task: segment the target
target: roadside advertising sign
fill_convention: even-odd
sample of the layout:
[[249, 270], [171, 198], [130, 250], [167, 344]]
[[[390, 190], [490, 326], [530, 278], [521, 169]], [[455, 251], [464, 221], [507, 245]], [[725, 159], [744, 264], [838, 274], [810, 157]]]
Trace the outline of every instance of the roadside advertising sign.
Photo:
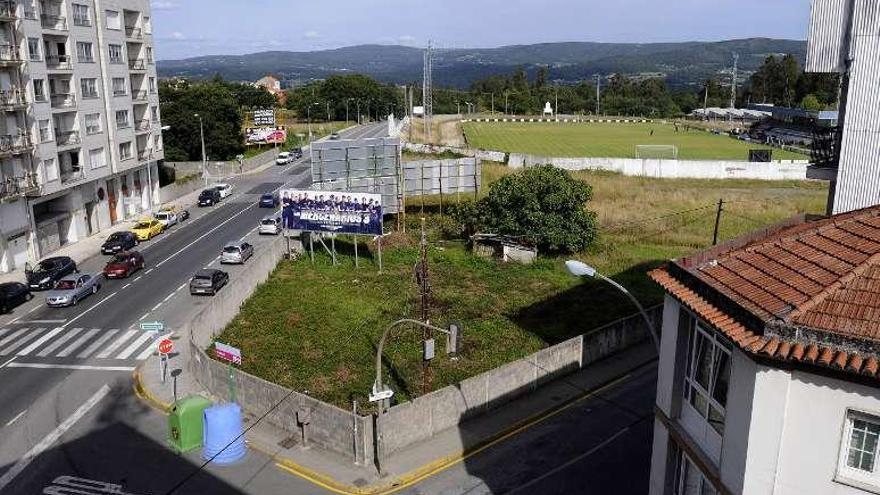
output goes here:
[[275, 111], [272, 109], [260, 109], [252, 112], [252, 119], [254, 126], [275, 126], [276, 124]]
[[347, 191], [328, 191], [281, 189], [282, 219], [285, 228], [312, 232], [324, 232], [345, 234], [382, 235], [382, 207], [380, 194], [345, 192]]
[[242, 361], [241, 353], [240, 349], [218, 342], [215, 342], [215, 354], [218, 359], [240, 365]]
[[252, 145], [255, 144], [272, 144], [277, 143], [282, 144], [286, 142], [287, 138], [287, 132], [285, 127], [255, 127], [245, 129], [246, 144]]

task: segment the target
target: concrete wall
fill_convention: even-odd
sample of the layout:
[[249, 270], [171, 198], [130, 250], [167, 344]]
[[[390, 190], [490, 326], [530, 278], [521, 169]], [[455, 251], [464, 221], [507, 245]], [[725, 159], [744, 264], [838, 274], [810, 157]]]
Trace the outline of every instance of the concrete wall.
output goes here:
[[[210, 160], [207, 162], [209, 178], [217, 180], [242, 172], [248, 172], [267, 164], [274, 162], [276, 155], [276, 149], [270, 149], [260, 154], [244, 160], [240, 169], [237, 160], [223, 161], [214, 161]], [[174, 169], [177, 177], [192, 175], [202, 175], [202, 161], [171, 162], [165, 161], [164, 166]], [[278, 151], [284, 149], [279, 146]]]
[[505, 162], [507, 158], [507, 154], [503, 152], [461, 148], [419, 143], [403, 143], [403, 150], [425, 154], [438, 154], [446, 152], [456, 153], [463, 156], [480, 158], [481, 160], [485, 160], [497, 162]]
[[807, 161], [777, 161], [764, 163], [739, 161], [681, 160], [609, 158], [571, 158], [545, 157], [515, 153], [511, 153], [508, 160], [508, 167], [517, 168], [548, 164], [571, 171], [588, 170], [601, 170], [617, 172], [624, 175], [660, 178], [736, 179], [781, 180], [806, 180]]
[[[383, 438], [380, 447], [381, 455], [387, 456], [416, 443], [429, 439], [438, 433], [458, 425], [470, 418], [480, 415], [533, 390], [548, 382], [623, 350], [648, 338], [641, 315], [635, 315], [618, 321], [581, 336], [541, 350], [531, 355], [402, 404], [390, 408], [381, 418], [380, 429]], [[662, 306], [648, 310], [656, 325], [661, 318]]]
[[196, 178], [183, 183], [176, 182], [161, 188], [160, 187], [158, 204], [164, 204], [175, 200], [185, 195], [203, 188], [204, 186], [204, 182], [201, 178]]

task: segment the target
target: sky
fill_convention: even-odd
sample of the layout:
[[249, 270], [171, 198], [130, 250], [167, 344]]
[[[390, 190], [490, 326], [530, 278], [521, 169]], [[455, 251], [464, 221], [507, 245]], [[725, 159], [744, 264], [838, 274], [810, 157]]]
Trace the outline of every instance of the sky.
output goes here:
[[752, 37], [806, 39], [810, 0], [420, 0], [151, 0], [157, 59], [178, 59], [203, 55], [242, 54], [271, 50], [310, 51], [362, 44], [396, 44], [422, 47], [431, 39], [438, 48], [469, 48], [565, 41], [632, 42], [708, 41]]

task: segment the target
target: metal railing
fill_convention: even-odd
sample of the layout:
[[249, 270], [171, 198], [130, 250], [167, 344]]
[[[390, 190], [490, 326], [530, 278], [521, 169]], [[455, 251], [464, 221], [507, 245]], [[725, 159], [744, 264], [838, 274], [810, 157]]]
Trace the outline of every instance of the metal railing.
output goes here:
[[19, 134], [17, 135], [0, 135], [0, 155], [11, 155], [23, 153], [28, 151], [33, 148], [30, 138], [27, 134]]
[[12, 88], [5, 90], [0, 90], [0, 108], [7, 109], [13, 108], [19, 106], [25, 105], [26, 103], [23, 92], [17, 88]]
[[146, 70], [146, 65], [144, 60], [142, 59], [133, 59], [129, 61], [129, 66], [130, 70]]
[[42, 14], [40, 17], [42, 27], [48, 29], [63, 30], [67, 30], [67, 19], [63, 16], [48, 14]]
[[0, 45], [0, 62], [21, 62], [22, 60], [18, 47], [10, 45]]
[[126, 36], [130, 38], [141, 39], [143, 35], [142, 29], [135, 26], [125, 26], [125, 30]]
[[15, 1], [0, 1], [0, 20], [13, 20], [17, 19], [17, 7]]
[[141, 100], [147, 100], [147, 91], [139, 90], [137, 91], [132, 91], [132, 99], [136, 101]]
[[138, 153], [138, 160], [141, 161], [148, 161], [152, 159], [153, 155], [153, 150], [151, 149], [148, 149], [144, 150], [139, 150]]
[[85, 177], [83, 170], [80, 167], [75, 169], [71, 169], [67, 171], [62, 170], [60, 175], [61, 183], [64, 184], [84, 179]]
[[55, 141], [57, 146], [68, 146], [79, 145], [81, 142], [80, 136], [78, 131], [69, 131], [63, 132], [57, 129], [55, 131]]
[[136, 131], [140, 132], [144, 132], [152, 130], [152, 122], [148, 119], [142, 119], [135, 122], [135, 127]]
[[114, 89], [113, 92], [113, 96], [123, 96], [127, 95], [127, 91], [124, 89]]
[[39, 192], [39, 186], [36, 174], [29, 172], [22, 176], [0, 177], [0, 201], [21, 196], [25, 196], [34, 195]]
[[70, 108], [76, 106], [76, 98], [75, 94], [53, 94], [50, 96], [51, 104], [51, 108]]
[[45, 59], [47, 68], [54, 70], [72, 70], [71, 55], [46, 55]]

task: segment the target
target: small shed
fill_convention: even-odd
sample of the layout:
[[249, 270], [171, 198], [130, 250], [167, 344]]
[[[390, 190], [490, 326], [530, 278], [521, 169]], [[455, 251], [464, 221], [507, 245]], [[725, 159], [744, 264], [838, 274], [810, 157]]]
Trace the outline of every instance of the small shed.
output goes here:
[[531, 264], [537, 257], [537, 250], [533, 243], [524, 237], [520, 236], [512, 236], [493, 234], [487, 234], [479, 233], [473, 235], [470, 240], [473, 253], [481, 257], [499, 259], [505, 262], [516, 262], [524, 264]]

